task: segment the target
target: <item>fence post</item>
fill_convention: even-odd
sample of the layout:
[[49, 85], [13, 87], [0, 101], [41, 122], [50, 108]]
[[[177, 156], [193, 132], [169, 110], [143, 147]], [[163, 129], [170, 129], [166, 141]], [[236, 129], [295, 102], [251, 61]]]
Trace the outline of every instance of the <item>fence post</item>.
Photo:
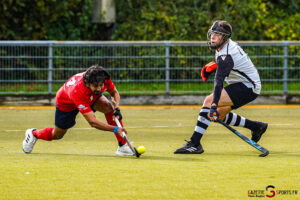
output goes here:
[[283, 70], [283, 90], [284, 98], [287, 99], [288, 91], [288, 48], [289, 42], [287, 41], [283, 41], [284, 47], [284, 53]]
[[170, 59], [169, 61], [170, 53], [170, 47], [171, 41], [164, 41], [165, 46], [166, 44], [165, 53], [165, 84], [166, 88], [164, 89], [167, 91], [165, 91], [167, 95], [170, 94]]
[[48, 52], [48, 93], [49, 95], [52, 94], [52, 89], [53, 79], [52, 75], [53, 73], [52, 69], [53, 71], [53, 43], [51, 42], [49, 43]]

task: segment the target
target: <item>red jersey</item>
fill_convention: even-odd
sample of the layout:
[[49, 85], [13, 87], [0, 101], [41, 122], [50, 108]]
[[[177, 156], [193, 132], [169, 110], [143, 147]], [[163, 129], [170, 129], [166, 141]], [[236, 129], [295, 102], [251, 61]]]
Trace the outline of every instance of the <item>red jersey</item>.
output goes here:
[[110, 91], [114, 90], [115, 86], [111, 79], [107, 80], [104, 82], [104, 86], [101, 92], [101, 94], [97, 95], [93, 94], [90, 89], [86, 86], [84, 85], [83, 78], [84, 72], [77, 74], [68, 79], [66, 83], [60, 88], [56, 95], [56, 105], [61, 111], [66, 112], [72, 111], [76, 109], [77, 109], [82, 113], [92, 112], [91, 106], [105, 90]]

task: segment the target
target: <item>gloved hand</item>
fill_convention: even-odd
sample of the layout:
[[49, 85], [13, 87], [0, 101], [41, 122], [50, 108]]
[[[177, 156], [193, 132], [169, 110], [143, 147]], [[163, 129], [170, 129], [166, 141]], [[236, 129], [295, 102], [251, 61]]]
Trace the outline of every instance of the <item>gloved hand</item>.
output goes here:
[[217, 67], [217, 64], [215, 62], [211, 62], [207, 64], [202, 68], [201, 73], [201, 74], [203, 81], [203, 82], [207, 82], [206, 81], [209, 75], [215, 71]]
[[211, 106], [209, 114], [209, 115], [212, 119], [214, 116], [219, 117], [219, 114], [217, 110], [217, 106], [213, 105], [215, 106]]
[[119, 119], [118, 117], [119, 121], [122, 120], [122, 115], [119, 108], [118, 107], [116, 108], [115, 109], [113, 114], [116, 118], [118, 115]]

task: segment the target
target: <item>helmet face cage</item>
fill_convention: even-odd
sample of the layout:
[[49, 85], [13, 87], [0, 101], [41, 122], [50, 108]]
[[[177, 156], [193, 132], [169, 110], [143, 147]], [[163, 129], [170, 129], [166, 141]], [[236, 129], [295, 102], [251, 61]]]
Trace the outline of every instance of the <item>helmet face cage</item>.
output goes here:
[[[208, 31], [207, 34], [208, 44], [211, 50], [212, 49], [214, 50], [220, 48], [231, 36], [231, 32], [228, 31], [224, 29], [219, 26], [219, 21], [216, 21], [213, 25]], [[222, 42], [218, 45], [211, 45], [211, 42], [210, 41], [212, 33], [216, 33], [222, 35]]]

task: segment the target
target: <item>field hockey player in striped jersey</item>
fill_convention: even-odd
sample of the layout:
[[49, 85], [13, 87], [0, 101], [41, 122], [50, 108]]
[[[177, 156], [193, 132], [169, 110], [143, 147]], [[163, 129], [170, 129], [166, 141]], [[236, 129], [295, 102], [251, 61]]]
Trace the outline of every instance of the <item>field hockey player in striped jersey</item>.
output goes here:
[[[250, 129], [252, 135], [251, 139], [256, 142], [258, 142], [267, 129], [268, 124], [263, 122], [249, 120], [232, 112], [231, 111], [240, 107], [256, 99], [261, 90], [261, 81], [257, 70], [248, 56], [238, 44], [231, 39], [232, 29], [231, 25], [227, 22], [218, 20], [213, 23], [207, 34], [209, 48], [215, 51], [215, 62], [211, 62], [202, 68], [202, 78], [204, 83], [212, 72], [216, 71], [214, 82], [214, 89], [213, 93], [207, 96], [200, 111], [194, 132], [187, 144], [175, 151], [174, 154], [200, 154], [204, 152], [200, 141], [204, 133], [212, 121], [214, 121], [214, 116], [216, 116], [228, 125], [239, 126]], [[224, 80], [229, 85], [223, 87]]]

